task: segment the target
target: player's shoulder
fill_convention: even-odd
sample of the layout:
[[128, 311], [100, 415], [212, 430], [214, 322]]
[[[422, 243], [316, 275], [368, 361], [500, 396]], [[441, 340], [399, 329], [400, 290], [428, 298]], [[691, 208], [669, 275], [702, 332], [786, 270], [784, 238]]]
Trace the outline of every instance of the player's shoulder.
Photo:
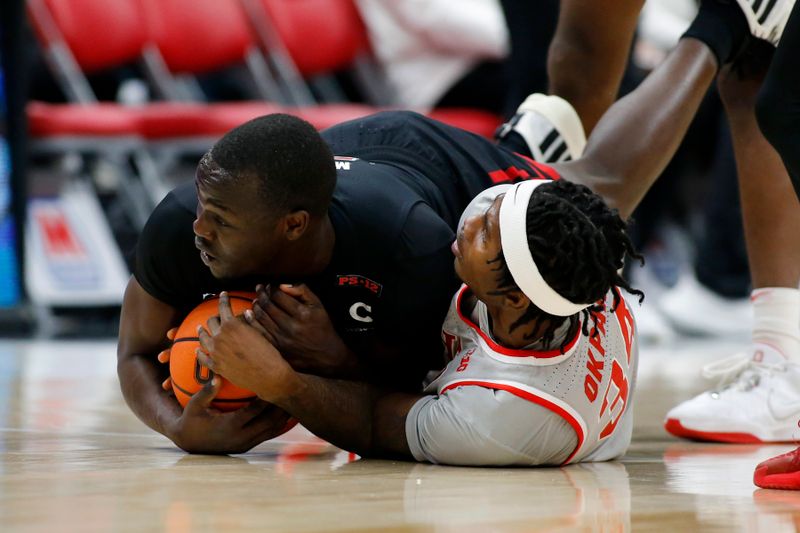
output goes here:
[[338, 210], [358, 228], [382, 234], [399, 230], [414, 204], [420, 200], [420, 196], [406, 186], [402, 175], [405, 170], [390, 165], [347, 156], [335, 156], [337, 172], [337, 184], [334, 191], [332, 207]]
[[171, 255], [194, 252], [192, 223], [196, 215], [196, 205], [197, 201], [196, 190], [193, 183], [187, 183], [179, 186], [166, 195], [152, 212], [140, 234], [137, 245], [137, 256], [144, 256], [157, 255], [169, 251]]
[[166, 287], [185, 279], [203, 276], [203, 264], [194, 245], [194, 236], [192, 224], [195, 217], [196, 193], [193, 183], [188, 183], [173, 190], [159, 203], [152, 213], [139, 236], [136, 248], [136, 257], [134, 275], [142, 286], [158, 299], [172, 303], [172, 299], [165, 294], [171, 291]]
[[193, 181], [180, 185], [175, 188], [166, 195], [156, 207], [151, 214], [145, 226], [145, 232], [149, 228], [157, 227], [161, 231], [170, 228], [164, 225], [173, 222], [178, 223], [188, 220], [191, 222], [196, 217], [197, 196], [197, 192]]

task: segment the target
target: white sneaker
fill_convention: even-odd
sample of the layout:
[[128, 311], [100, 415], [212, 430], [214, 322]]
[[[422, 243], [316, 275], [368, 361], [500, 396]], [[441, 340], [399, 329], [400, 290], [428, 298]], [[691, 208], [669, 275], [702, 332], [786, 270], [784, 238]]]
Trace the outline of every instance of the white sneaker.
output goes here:
[[626, 294], [629, 307], [635, 310], [636, 330], [638, 338], [644, 345], [663, 344], [672, 341], [676, 336], [676, 334], [664, 317], [654, 306], [655, 305], [645, 300], [641, 306], [635, 298], [628, 298]]
[[546, 163], [560, 162], [577, 159], [582, 155], [586, 142], [586, 138], [582, 123], [577, 113], [570, 103], [559, 97], [536, 93], [531, 95], [518, 107], [517, 112], [511, 120], [500, 127], [497, 134], [498, 139], [503, 137], [513, 130], [520, 134], [528, 145], [535, 161]]
[[784, 356], [767, 345], [758, 344], [752, 346], [750, 355], [738, 355], [706, 366], [703, 373], [707, 377], [717, 376], [722, 378], [721, 385], [716, 389], [699, 395], [678, 405], [666, 414], [665, 429], [674, 436], [706, 441], [737, 443], [792, 442], [797, 440], [800, 436], [800, 365], [788, 362]]
[[679, 279], [675, 287], [664, 293], [658, 303], [660, 311], [677, 331], [691, 335], [740, 337], [744, 339], [751, 333], [753, 321], [753, 308], [749, 298], [726, 298], [718, 295], [698, 282], [693, 274], [684, 274]]
[[736, 0], [746, 18], [752, 35], [757, 38], [765, 40], [777, 46], [796, 0]]

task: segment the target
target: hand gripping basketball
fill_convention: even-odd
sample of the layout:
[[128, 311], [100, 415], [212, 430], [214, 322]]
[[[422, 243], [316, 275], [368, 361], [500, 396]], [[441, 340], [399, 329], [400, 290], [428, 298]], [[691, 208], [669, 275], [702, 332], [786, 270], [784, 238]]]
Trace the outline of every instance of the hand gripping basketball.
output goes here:
[[[207, 409], [226, 412], [234, 411], [246, 419], [251, 416], [257, 416], [259, 420], [266, 418], [279, 422], [286, 414], [281, 410], [259, 401], [251, 402], [256, 395], [248, 390], [234, 385], [220, 375], [216, 375], [196, 360], [195, 350], [199, 348], [196, 331], [205, 325], [220, 321], [216, 315], [219, 311], [219, 297], [215, 296], [197, 306], [184, 320], [180, 327], [170, 329], [167, 333], [167, 338], [173, 342], [172, 347], [158, 354], [158, 360], [162, 363], [169, 363], [171, 374], [162, 385], [164, 389], [172, 391], [185, 410], [184, 415], [194, 406], [191, 410], [196, 413], [192, 417], [199, 416], [204, 419], [212, 412]], [[252, 301], [252, 293], [233, 292], [225, 297], [227, 313], [240, 315], [243, 311], [249, 309]], [[280, 430], [272, 432], [271, 438], [287, 431], [297, 424], [296, 420], [289, 418]]]
[[[207, 299], [190, 312], [174, 334], [172, 347], [168, 357], [169, 361], [172, 387], [176, 397], [185, 408], [191, 397], [213, 378], [215, 374], [197, 360], [196, 351], [200, 346], [197, 333], [198, 328], [203, 326], [217, 316], [219, 297], [215, 296]], [[222, 384], [212, 404], [213, 407], [223, 411], [231, 411], [243, 407], [257, 396], [251, 391], [237, 386], [222, 377]], [[245, 309], [250, 309], [255, 293], [233, 292], [228, 296], [232, 312], [236, 315], [241, 315]], [[162, 360], [160, 353], [158, 360]]]

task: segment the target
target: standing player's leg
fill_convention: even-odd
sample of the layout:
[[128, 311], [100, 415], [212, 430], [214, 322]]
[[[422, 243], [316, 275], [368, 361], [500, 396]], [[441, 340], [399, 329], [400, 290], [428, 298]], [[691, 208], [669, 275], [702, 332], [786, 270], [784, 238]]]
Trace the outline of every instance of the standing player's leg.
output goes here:
[[755, 100], [770, 54], [769, 45], [762, 43], [765, 48], [752, 46], [749, 51], [753, 60], [743, 60], [741, 72], [749, 70], [760, 62], [762, 72], [741, 80], [732, 71], [720, 76], [720, 91], [731, 127], [739, 178], [746, 240], [754, 289], [751, 298], [755, 310], [751, 344], [745, 356], [728, 360], [717, 367], [724, 386], [718, 390], [707, 392], [677, 406], [667, 414], [666, 428], [675, 435], [724, 442], [779, 442], [796, 440], [800, 433], [797, 423], [800, 418], [800, 277], [800, 243], [795, 236], [800, 223], [800, 205], [781, 159], [759, 130], [755, 114]]
[[645, 0], [562, 0], [557, 28], [549, 50], [548, 63], [549, 92], [566, 99], [574, 106], [580, 116], [587, 134], [591, 132], [604, 113], [617, 97], [621, 81], [627, 62], [639, 14]]
[[[765, 135], [781, 156], [793, 181], [795, 191], [800, 195], [800, 118], [800, 71], [796, 63], [797, 52], [800, 48], [800, 8], [795, 7], [774, 58], [757, 103], [757, 112], [759, 124]], [[754, 483], [762, 488], [800, 490], [800, 448], [791, 452], [775, 457], [763, 462], [756, 467], [754, 475]]]
[[766, 137], [782, 157], [792, 179], [796, 193], [800, 196], [800, 122], [800, 69], [797, 62], [797, 55], [800, 50], [800, 8], [795, 7], [790, 17], [780, 44], [776, 52], [756, 104], [758, 122]]

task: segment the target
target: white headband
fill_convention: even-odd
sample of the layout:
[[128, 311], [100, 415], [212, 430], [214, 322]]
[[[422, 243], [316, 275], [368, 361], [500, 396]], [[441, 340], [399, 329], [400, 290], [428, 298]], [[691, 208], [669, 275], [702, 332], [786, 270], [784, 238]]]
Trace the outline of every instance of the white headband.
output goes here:
[[506, 192], [500, 206], [499, 217], [502, 250], [508, 267], [514, 281], [521, 290], [537, 307], [554, 316], [571, 316], [593, 304], [573, 303], [556, 292], [543, 278], [533, 259], [529, 248], [526, 223], [529, 200], [534, 190], [539, 186], [552, 181], [537, 179], [518, 183]]

